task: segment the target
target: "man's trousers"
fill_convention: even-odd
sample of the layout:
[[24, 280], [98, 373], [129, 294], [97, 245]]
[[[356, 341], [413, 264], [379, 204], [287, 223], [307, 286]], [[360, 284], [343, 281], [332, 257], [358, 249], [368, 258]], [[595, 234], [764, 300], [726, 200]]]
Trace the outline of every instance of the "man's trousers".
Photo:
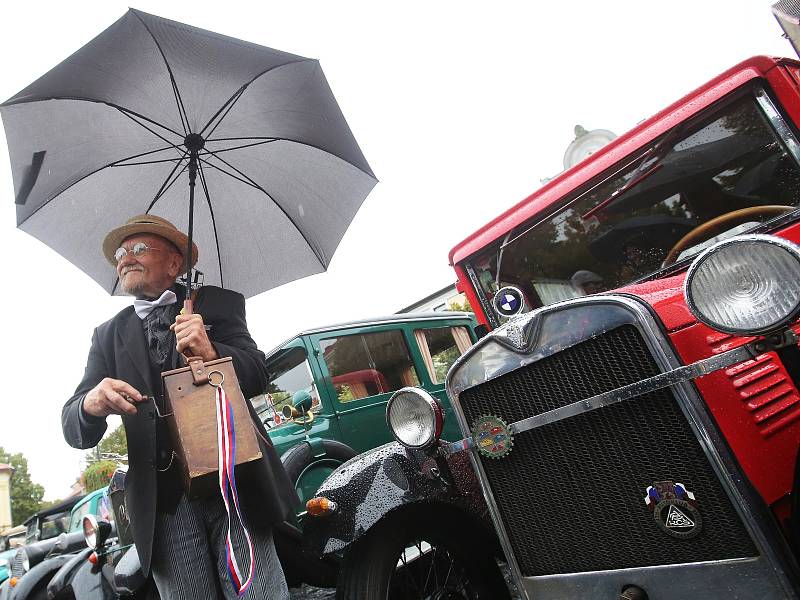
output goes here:
[[[217, 495], [211, 498], [188, 501], [183, 495], [174, 514], [158, 513], [156, 517], [151, 570], [162, 600], [220, 599], [235, 600], [239, 598], [231, 582], [226, 562], [225, 541], [228, 520], [222, 499]], [[288, 600], [289, 594], [284, 575], [275, 549], [271, 531], [267, 534], [250, 531], [254, 549], [255, 568], [252, 583], [242, 599], [253, 600]], [[243, 579], [247, 577], [249, 567], [247, 543], [237, 518], [232, 517], [231, 536]]]

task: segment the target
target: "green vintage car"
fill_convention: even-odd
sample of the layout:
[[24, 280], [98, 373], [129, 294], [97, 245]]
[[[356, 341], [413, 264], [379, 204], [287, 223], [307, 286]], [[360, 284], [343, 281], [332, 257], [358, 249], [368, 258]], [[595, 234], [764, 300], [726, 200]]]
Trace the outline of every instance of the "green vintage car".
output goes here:
[[8, 578], [10, 562], [17, 548], [24, 543], [24, 539], [26, 531], [25, 526], [19, 524], [19, 526], [8, 528], [0, 532], [0, 583]]
[[[477, 340], [475, 332], [476, 321], [471, 313], [449, 312], [402, 314], [303, 331], [267, 354], [269, 381], [266, 393], [250, 400], [269, 431], [270, 436], [303, 502], [311, 498], [322, 481], [338, 466], [359, 453], [391, 441], [391, 436], [385, 422], [385, 405], [394, 391], [409, 386], [421, 386], [441, 401], [446, 410], [444, 439], [456, 439], [459, 435], [444, 388], [445, 374], [454, 361]], [[295, 400], [303, 396], [310, 406], [295, 407]]]

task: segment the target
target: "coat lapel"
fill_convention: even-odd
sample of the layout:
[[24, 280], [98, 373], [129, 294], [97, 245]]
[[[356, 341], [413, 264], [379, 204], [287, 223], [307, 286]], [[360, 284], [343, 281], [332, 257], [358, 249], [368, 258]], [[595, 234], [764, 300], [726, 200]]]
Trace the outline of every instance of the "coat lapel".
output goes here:
[[121, 364], [127, 363], [132, 365], [144, 383], [149, 393], [153, 393], [154, 389], [149, 366], [150, 362], [146, 345], [144, 332], [141, 320], [133, 310], [125, 323], [121, 327], [117, 329], [118, 343], [123, 353], [128, 353], [128, 360]]

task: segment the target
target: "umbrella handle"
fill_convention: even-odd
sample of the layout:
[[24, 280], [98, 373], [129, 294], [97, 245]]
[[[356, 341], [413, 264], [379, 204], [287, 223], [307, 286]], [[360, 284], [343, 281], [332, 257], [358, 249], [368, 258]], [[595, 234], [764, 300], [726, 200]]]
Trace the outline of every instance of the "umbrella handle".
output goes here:
[[[180, 314], [189, 315], [193, 315], [193, 302], [190, 298], [186, 298], [183, 303], [183, 308]], [[183, 352], [182, 355], [185, 361], [188, 365], [190, 361], [191, 354], [187, 352]]]

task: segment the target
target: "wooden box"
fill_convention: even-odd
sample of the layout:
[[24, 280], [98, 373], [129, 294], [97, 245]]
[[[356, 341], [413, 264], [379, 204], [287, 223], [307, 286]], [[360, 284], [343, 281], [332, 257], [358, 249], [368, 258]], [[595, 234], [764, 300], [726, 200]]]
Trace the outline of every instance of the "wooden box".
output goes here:
[[[260, 459], [262, 455], [258, 443], [254, 426], [244, 398], [230, 356], [203, 363], [199, 361], [195, 365], [161, 373], [166, 409], [171, 414], [167, 417], [174, 449], [178, 455], [184, 474], [185, 488], [189, 497], [194, 498], [219, 493], [217, 424], [216, 419], [216, 389], [207, 379], [217, 383], [220, 379], [220, 373], [224, 375], [223, 387], [232, 406], [236, 441], [235, 465], [239, 465]], [[204, 378], [202, 372], [198, 383], [197, 376], [201, 369], [205, 371]]]

